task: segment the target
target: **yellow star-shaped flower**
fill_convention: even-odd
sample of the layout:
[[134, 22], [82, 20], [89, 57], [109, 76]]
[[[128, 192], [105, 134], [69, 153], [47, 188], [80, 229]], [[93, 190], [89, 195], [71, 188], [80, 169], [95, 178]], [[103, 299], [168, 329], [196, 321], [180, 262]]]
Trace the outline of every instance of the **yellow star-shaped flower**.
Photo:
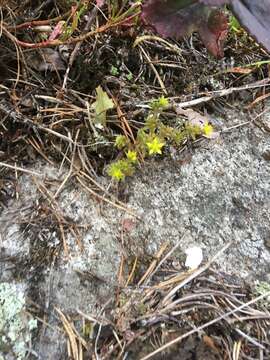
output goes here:
[[108, 170], [108, 174], [113, 178], [119, 181], [119, 180], [123, 180], [125, 177], [125, 175], [120, 167], [121, 166], [117, 163], [112, 163], [109, 168]]
[[131, 161], [132, 162], [136, 162], [137, 160], [137, 155], [136, 151], [128, 150], [127, 154], [126, 152], [127, 159]]
[[207, 137], [211, 137], [212, 134], [214, 130], [212, 125], [208, 123], [205, 123], [203, 127], [203, 134]]
[[160, 154], [162, 154], [162, 150], [161, 150], [165, 144], [165, 143], [162, 142], [158, 137], [154, 137], [152, 140], [152, 141], [146, 143], [147, 147], [148, 147], [149, 155]]

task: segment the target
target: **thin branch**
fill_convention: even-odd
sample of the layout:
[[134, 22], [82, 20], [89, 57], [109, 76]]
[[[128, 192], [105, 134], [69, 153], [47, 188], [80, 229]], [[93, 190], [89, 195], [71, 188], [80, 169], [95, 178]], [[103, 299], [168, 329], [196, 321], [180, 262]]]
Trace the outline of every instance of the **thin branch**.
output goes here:
[[1, 166], [18, 171], [28, 174], [39, 177], [40, 177], [44, 176], [40, 173], [22, 168], [15, 165], [11, 165], [6, 163], [0, 162], [0, 166]]
[[93, 36], [106, 31], [112, 28], [122, 25], [127, 22], [134, 18], [139, 14], [137, 12], [129, 17], [120, 21], [113, 23], [109, 23], [99, 27], [99, 28], [88, 32], [75, 38], [70, 38], [64, 41], [60, 40], [48, 40], [36, 43], [30, 43], [22, 41], [16, 38], [7, 28], [3, 26], [2, 29], [3, 33], [13, 42], [19, 46], [25, 48], [34, 49], [38, 48], [42, 48], [53, 47], [66, 44], [73, 44], [84, 41]]
[[238, 87], [232, 87], [228, 89], [218, 90], [219, 91], [214, 91], [205, 96], [199, 98], [184, 102], [180, 103], [174, 103], [174, 107], [177, 108], [183, 108], [190, 107], [204, 103], [220, 97], [224, 97], [236, 92], [263, 87], [270, 86], [270, 79], [269, 77], [262, 80], [253, 83]]
[[180, 342], [181, 341], [189, 336], [199, 332], [208, 327], [220, 321], [228, 318], [229, 316], [234, 314], [240, 310], [253, 304], [261, 300], [270, 296], [270, 291], [266, 293], [265, 293], [254, 299], [253, 299], [246, 303], [210, 321], [186, 333], [167, 343], [163, 345], [163, 346], [144, 357], [139, 360], [146, 360], [152, 358], [156, 355], [173, 345]]

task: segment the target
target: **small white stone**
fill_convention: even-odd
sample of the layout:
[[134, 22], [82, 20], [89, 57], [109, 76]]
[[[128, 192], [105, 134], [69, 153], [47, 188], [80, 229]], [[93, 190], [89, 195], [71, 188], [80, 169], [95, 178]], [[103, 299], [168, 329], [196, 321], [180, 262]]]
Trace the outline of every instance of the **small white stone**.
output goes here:
[[200, 247], [196, 246], [192, 247], [191, 247], [185, 250], [186, 256], [187, 254], [185, 265], [188, 268], [192, 270], [196, 269], [201, 263], [203, 259], [203, 255], [202, 250]]

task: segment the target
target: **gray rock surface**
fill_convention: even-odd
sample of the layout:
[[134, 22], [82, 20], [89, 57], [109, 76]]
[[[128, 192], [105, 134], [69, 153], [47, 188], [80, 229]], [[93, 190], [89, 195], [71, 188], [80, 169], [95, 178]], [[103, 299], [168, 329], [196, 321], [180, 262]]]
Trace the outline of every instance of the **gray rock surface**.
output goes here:
[[[46, 309], [46, 321], [55, 326], [55, 306], [65, 313], [74, 314], [78, 309], [87, 314], [96, 315], [107, 301], [113, 296], [121, 255], [152, 256], [165, 241], [176, 243], [186, 233], [176, 255], [180, 261], [184, 260], [184, 251], [193, 244], [202, 247], [205, 259], [208, 259], [227, 243], [232, 242], [231, 247], [217, 261], [219, 268], [252, 282], [256, 279], [270, 281], [270, 162], [266, 155], [270, 150], [269, 132], [252, 124], [227, 131], [215, 140], [204, 140], [198, 143], [195, 149], [187, 149], [162, 159], [150, 160], [123, 186], [128, 205], [142, 220], [135, 220], [132, 229], [123, 235], [122, 220], [133, 219], [130, 215], [107, 204], [98, 202], [73, 181], [69, 181], [58, 199], [58, 206], [65, 218], [79, 225], [82, 236], [80, 241], [67, 231], [65, 239], [68, 250], [68, 257], [64, 253], [62, 247], [63, 241], [56, 225], [51, 227], [45, 218], [38, 223], [39, 219], [46, 209], [40, 193], [31, 175], [25, 174], [19, 178], [19, 200], [11, 199], [0, 215], [1, 226], [0, 233], [1, 259], [0, 281], [18, 282], [18, 270], [21, 266], [24, 270], [20, 271], [19, 280], [28, 290], [28, 296]], [[33, 348], [41, 359], [65, 359], [65, 337], [57, 328], [42, 325]], [[30, 169], [43, 173], [42, 181], [53, 195], [68, 171], [59, 174], [58, 168], [40, 161]], [[216, 122], [224, 129], [246, 121], [245, 115], [234, 111], [228, 111], [227, 117]], [[105, 187], [109, 184], [109, 179], [102, 177], [101, 181]], [[43, 208], [37, 215], [32, 209]], [[43, 256], [35, 256], [44, 248]], [[265, 114], [266, 122], [270, 115]]]
[[[269, 239], [270, 235], [270, 162], [265, 159], [264, 155], [269, 150], [270, 144], [269, 134], [253, 126], [234, 129], [230, 132], [222, 134], [220, 138], [213, 142], [205, 142], [198, 147], [190, 159], [190, 154], [184, 152], [175, 160], [163, 162], [153, 162], [143, 169], [143, 173], [131, 184], [129, 191], [130, 196], [129, 200], [138, 211], [145, 221], [138, 226], [147, 237], [146, 244], [150, 252], [156, 251], [162, 242], [169, 240], [173, 242], [181, 237], [186, 229], [190, 232], [182, 243], [181, 249], [183, 250], [191, 245], [198, 245], [202, 247], [206, 255], [213, 254], [226, 243], [232, 241], [231, 249], [219, 259], [218, 263], [224, 270], [245, 277], [256, 279], [257, 276], [268, 277], [270, 266]], [[229, 117], [226, 122], [228, 127], [234, 123], [234, 119]], [[245, 119], [238, 118], [236, 123], [241, 123]]]

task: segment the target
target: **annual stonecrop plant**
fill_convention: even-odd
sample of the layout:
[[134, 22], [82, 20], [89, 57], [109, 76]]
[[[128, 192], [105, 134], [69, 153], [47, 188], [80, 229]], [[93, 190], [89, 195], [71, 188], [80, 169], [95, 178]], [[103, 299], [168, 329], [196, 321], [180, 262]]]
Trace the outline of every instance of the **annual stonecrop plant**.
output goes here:
[[151, 102], [149, 112], [145, 120], [145, 125], [138, 130], [135, 141], [132, 141], [127, 137], [123, 135], [118, 135], [115, 140], [115, 147], [120, 151], [122, 155], [120, 159], [110, 164], [108, 168], [108, 174], [114, 179], [118, 181], [124, 180], [128, 176], [133, 175], [137, 165], [145, 159], [145, 158], [157, 155], [162, 155], [167, 145], [171, 144], [178, 146], [188, 139], [194, 139], [199, 136], [204, 135], [209, 138], [213, 131], [213, 126], [209, 123], [196, 124], [186, 121], [178, 127], [173, 127], [166, 124], [162, 121], [162, 115], [169, 105], [169, 100], [163, 96]]

